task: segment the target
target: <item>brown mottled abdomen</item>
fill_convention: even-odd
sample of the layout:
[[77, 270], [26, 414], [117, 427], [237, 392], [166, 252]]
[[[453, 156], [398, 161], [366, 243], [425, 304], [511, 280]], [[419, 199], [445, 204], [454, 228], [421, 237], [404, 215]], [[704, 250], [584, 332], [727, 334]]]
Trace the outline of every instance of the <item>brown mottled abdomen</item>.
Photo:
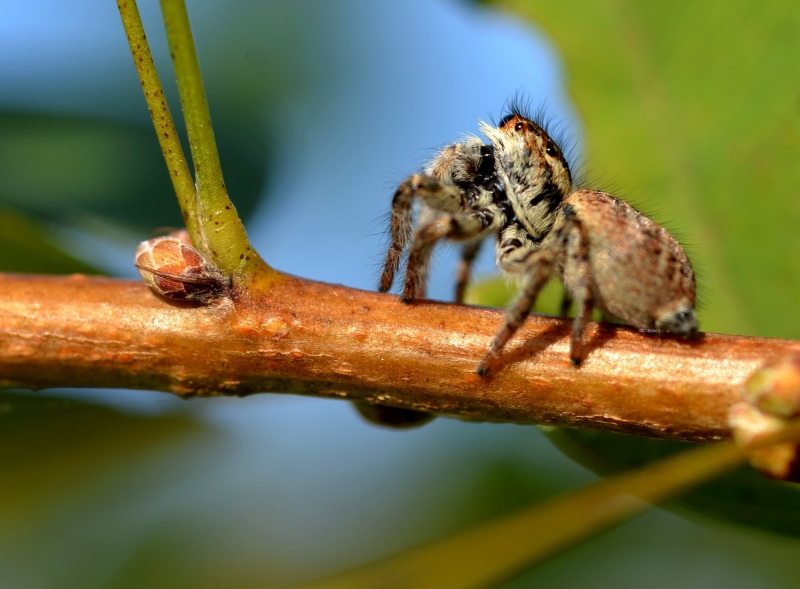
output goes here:
[[[589, 244], [588, 251], [592, 292], [596, 305], [603, 310], [636, 327], [662, 329], [673, 332], [691, 334], [696, 328], [696, 317], [694, 313], [695, 283], [692, 267], [682, 247], [668, 231], [620, 199], [599, 191], [581, 190], [571, 194], [564, 203], [572, 209]], [[568, 291], [576, 278], [565, 273], [563, 279]]]

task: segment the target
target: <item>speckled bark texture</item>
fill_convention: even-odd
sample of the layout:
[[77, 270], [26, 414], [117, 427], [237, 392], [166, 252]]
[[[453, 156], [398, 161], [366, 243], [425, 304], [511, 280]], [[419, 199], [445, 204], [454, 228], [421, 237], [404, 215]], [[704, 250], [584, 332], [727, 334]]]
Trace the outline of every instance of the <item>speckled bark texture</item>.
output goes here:
[[706, 334], [694, 340], [640, 333], [627, 327], [590, 323], [586, 333], [588, 357], [579, 369], [568, 361], [571, 321], [532, 315], [500, 357], [498, 366], [485, 378], [477, 376], [476, 367], [503, 319], [500, 311], [421, 301], [405, 305], [396, 297], [282, 276], [260, 289], [235, 284], [231, 297], [203, 307], [171, 302], [154, 295], [142, 282], [97, 278], [0, 275], [0, 386], [38, 389], [52, 387], [97, 387], [162, 390], [183, 396], [243, 395], [259, 392], [282, 392], [360, 400], [482, 421], [553, 424], [667, 438], [706, 441], [728, 437], [727, 414], [746, 378], [766, 360], [800, 350], [800, 342]]

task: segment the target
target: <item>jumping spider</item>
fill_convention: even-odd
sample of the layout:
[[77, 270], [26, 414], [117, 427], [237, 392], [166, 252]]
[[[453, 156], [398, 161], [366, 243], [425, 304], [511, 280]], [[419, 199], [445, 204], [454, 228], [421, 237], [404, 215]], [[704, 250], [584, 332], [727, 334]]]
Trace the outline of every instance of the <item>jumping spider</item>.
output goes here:
[[[382, 293], [390, 289], [404, 249], [410, 244], [402, 298], [406, 303], [423, 294], [430, 256], [436, 243], [444, 239], [462, 242], [462, 255], [457, 276], [456, 301], [461, 301], [478, 248], [486, 237], [496, 237], [496, 261], [503, 271], [523, 277], [523, 291], [508, 310], [505, 321], [476, 371], [484, 376], [512, 336], [525, 320], [540, 290], [554, 273], [577, 304], [569, 357], [576, 367], [583, 361], [583, 331], [594, 307], [639, 329], [654, 329], [691, 337], [696, 333], [695, 282], [692, 267], [680, 244], [665, 229], [623, 201], [604, 192], [582, 189], [573, 191], [571, 170], [560, 148], [538, 124], [514, 104], [496, 127], [480, 121], [480, 130], [491, 142], [486, 145], [475, 135], [443, 148], [419, 174], [414, 174], [400, 185], [392, 200], [390, 242], [379, 286]], [[415, 233], [413, 229], [413, 200], [422, 201]]]

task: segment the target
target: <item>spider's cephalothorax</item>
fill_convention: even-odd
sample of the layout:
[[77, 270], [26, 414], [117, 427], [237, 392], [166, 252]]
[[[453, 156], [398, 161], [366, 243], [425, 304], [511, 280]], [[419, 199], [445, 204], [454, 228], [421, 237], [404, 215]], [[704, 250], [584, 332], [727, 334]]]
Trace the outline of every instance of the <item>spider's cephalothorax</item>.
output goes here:
[[514, 274], [523, 272], [526, 266], [525, 261], [529, 253], [537, 248], [552, 227], [559, 207], [572, 190], [572, 178], [569, 165], [560, 148], [539, 125], [514, 111], [502, 119], [497, 127], [481, 122], [480, 129], [490, 140], [494, 148], [496, 172], [503, 186], [507, 212], [506, 219], [498, 234], [496, 255], [498, 264], [504, 271]]
[[[391, 239], [380, 283], [380, 291], [390, 290], [404, 248], [410, 243], [403, 295], [404, 301], [410, 301], [423, 293], [428, 264], [434, 246], [442, 239], [462, 241], [462, 261], [458, 272], [456, 300], [461, 303], [471, 267], [483, 239], [490, 236], [498, 237], [496, 251], [498, 264], [509, 273], [521, 272], [520, 260], [536, 247], [552, 226], [558, 207], [571, 190], [571, 174], [560, 149], [539, 125], [519, 114], [513, 114], [504, 118], [497, 128], [481, 122], [481, 130], [492, 142], [488, 146], [475, 136], [470, 136], [441, 150], [420, 174], [412, 175], [401, 184], [393, 197], [390, 229]], [[413, 238], [412, 204], [416, 197], [422, 204]]]
[[[697, 330], [694, 275], [689, 261], [680, 245], [665, 229], [623, 201], [606, 193], [590, 190], [572, 191], [572, 175], [561, 149], [540, 125], [515, 109], [495, 126], [480, 122], [481, 130], [492, 143], [486, 146], [474, 135], [442, 149], [421, 174], [415, 174], [401, 184], [392, 201], [391, 238], [379, 290], [388, 291], [404, 249], [410, 242], [403, 297], [408, 302], [424, 291], [424, 281], [432, 249], [442, 238], [464, 242], [457, 281], [456, 300], [461, 303], [471, 264], [483, 239], [495, 236], [497, 263], [505, 271], [523, 278], [522, 293], [509, 310], [504, 324], [477, 370], [484, 375], [527, 315], [543, 285], [555, 274], [562, 281], [569, 296], [577, 302], [570, 357], [575, 366], [583, 359], [582, 333], [594, 307], [638, 328], [655, 329], [690, 336]], [[422, 204], [413, 238], [412, 204], [416, 197]]]

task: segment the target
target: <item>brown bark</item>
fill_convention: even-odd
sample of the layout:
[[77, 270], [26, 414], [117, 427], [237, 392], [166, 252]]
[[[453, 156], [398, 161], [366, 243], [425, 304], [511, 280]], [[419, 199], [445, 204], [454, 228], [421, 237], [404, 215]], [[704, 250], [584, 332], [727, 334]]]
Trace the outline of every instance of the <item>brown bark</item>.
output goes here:
[[157, 297], [141, 282], [80, 276], [64, 277], [0, 275], [0, 386], [40, 389], [50, 387], [99, 387], [162, 390], [183, 396], [244, 395], [257, 392], [284, 392], [369, 401], [477, 420], [566, 425], [666, 438], [711, 441], [728, 436], [727, 410], [737, 400], [741, 383], [765, 360], [800, 350], [800, 342], [708, 334], [693, 341], [642, 333], [626, 327], [592, 323], [587, 330], [588, 355], [581, 368], [573, 368], [568, 359], [570, 321], [531, 315], [488, 377], [481, 378], [474, 371], [502, 320], [501, 311], [422, 301], [407, 306], [394, 297], [280, 275], [266, 283], [258, 297], [239, 295], [208, 306], [176, 304]]

